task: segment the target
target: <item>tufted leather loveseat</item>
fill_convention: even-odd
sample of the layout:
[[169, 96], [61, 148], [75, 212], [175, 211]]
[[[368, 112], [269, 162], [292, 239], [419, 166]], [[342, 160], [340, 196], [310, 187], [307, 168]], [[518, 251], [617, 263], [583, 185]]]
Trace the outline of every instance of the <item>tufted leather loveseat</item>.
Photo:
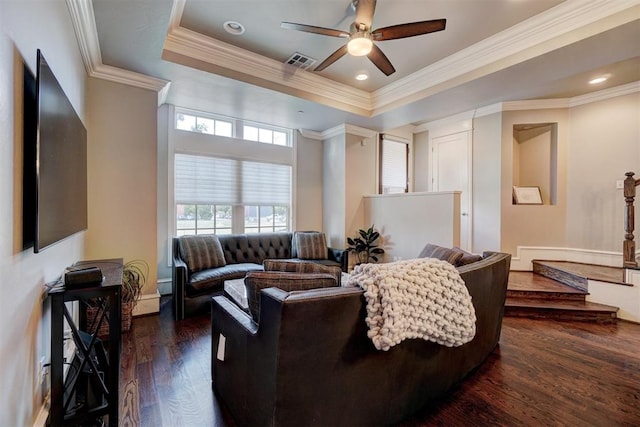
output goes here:
[[[218, 239], [222, 248], [226, 265], [219, 267], [205, 269], [198, 271], [189, 271], [185, 257], [181, 250], [180, 237], [174, 237], [172, 245], [173, 250], [172, 263], [172, 284], [174, 315], [177, 321], [194, 314], [207, 311], [210, 307], [210, 296], [223, 293], [224, 281], [244, 278], [248, 272], [264, 270], [262, 264], [265, 259], [297, 259], [296, 249], [292, 244], [293, 232], [275, 232], [273, 233], [218, 235]], [[327, 259], [312, 261], [326, 265], [336, 265], [346, 271], [347, 256], [344, 250], [328, 248]]]

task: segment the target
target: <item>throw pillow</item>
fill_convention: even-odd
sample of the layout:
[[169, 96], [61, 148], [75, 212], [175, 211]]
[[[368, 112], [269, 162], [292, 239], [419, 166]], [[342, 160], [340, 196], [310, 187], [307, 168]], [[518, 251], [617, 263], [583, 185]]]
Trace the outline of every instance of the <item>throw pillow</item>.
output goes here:
[[291, 249], [291, 257], [294, 258], [298, 258], [297, 243], [297, 235], [300, 234], [316, 234], [320, 232], [316, 231], [295, 231], [292, 236]]
[[431, 244], [427, 244], [423, 249], [418, 256], [418, 258], [435, 258], [441, 260], [446, 261], [455, 266], [458, 265], [457, 264], [463, 256], [463, 253], [447, 248]]
[[247, 296], [247, 300], [252, 317], [255, 322], [259, 322], [260, 312], [260, 291], [267, 288], [276, 287], [287, 292], [329, 287], [336, 287], [337, 283], [334, 277], [329, 274], [315, 273], [310, 274], [266, 271], [264, 272], [248, 272], [245, 278], [245, 284]]
[[461, 252], [463, 255], [460, 259], [456, 265], [457, 266], [461, 266], [473, 263], [479, 261], [483, 259], [481, 255], [475, 254], [470, 253], [458, 247], [453, 247], [452, 250], [459, 252]]
[[295, 237], [297, 253], [297, 257], [304, 260], [322, 260], [328, 258], [328, 251], [326, 241], [325, 233], [296, 233]]
[[267, 259], [263, 261], [264, 271], [277, 271], [284, 272], [307, 273], [324, 273], [333, 275], [336, 279], [338, 286], [341, 286], [342, 272], [341, 268], [336, 266], [330, 266], [312, 262], [271, 259]]
[[180, 253], [187, 266], [189, 273], [195, 272], [211, 268], [221, 267], [226, 265], [224, 254], [220, 243], [216, 235], [195, 235], [193, 236], [180, 236], [179, 241]]

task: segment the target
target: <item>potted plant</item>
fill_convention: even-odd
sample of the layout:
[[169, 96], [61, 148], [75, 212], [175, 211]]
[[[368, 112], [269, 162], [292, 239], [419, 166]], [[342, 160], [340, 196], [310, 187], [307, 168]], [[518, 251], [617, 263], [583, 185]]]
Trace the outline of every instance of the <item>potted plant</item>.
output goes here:
[[[132, 319], [132, 312], [140, 297], [141, 293], [149, 272], [149, 265], [143, 260], [133, 260], [124, 264], [123, 268], [121, 298], [122, 303], [121, 308], [121, 331], [125, 332], [130, 330]], [[87, 325], [92, 325], [97, 326], [97, 320], [102, 313], [100, 304], [96, 301], [90, 300], [86, 311], [87, 321]], [[98, 331], [98, 336], [103, 337], [109, 335], [109, 326], [108, 322], [102, 322]]]
[[373, 225], [366, 230], [362, 229], [358, 230], [359, 236], [354, 238], [348, 237], [347, 240], [348, 245], [347, 252], [356, 254], [355, 265], [358, 265], [363, 263], [376, 262], [379, 260], [378, 256], [384, 254], [385, 251], [376, 243], [380, 237], [379, 232], [375, 231]]
[[143, 260], [135, 260], [125, 263], [123, 270], [122, 289], [122, 331], [129, 331], [131, 324], [133, 310], [139, 299], [144, 285], [149, 272], [149, 265]]

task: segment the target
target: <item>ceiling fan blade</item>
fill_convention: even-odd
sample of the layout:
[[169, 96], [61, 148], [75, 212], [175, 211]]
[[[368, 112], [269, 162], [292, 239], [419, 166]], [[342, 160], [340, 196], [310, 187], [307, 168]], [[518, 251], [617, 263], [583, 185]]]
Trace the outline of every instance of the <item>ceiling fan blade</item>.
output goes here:
[[343, 38], [347, 38], [351, 35], [349, 33], [344, 31], [314, 26], [302, 24], [287, 22], [281, 22], [281, 28], [306, 32], [329, 36]]
[[386, 75], [388, 76], [392, 74], [396, 71], [392, 64], [382, 51], [374, 44], [371, 51], [367, 56], [373, 63], [378, 68]]
[[345, 55], [347, 52], [347, 45], [344, 45], [333, 53], [321, 63], [315, 67], [314, 71], [321, 71], [323, 70]]
[[371, 29], [373, 18], [375, 11], [376, 4], [376, 0], [355, 0], [357, 1], [355, 17], [355, 24], [365, 24], [367, 29]]
[[431, 33], [444, 30], [446, 26], [446, 19], [440, 19], [434, 20], [402, 24], [377, 29], [371, 33], [374, 40], [378, 41], [398, 39]]

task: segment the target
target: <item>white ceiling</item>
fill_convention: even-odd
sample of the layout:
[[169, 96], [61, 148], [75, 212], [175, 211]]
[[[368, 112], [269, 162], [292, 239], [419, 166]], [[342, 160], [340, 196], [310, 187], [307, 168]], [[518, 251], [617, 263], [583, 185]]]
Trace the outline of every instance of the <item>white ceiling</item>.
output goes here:
[[[345, 56], [320, 73], [298, 70], [281, 63], [298, 51], [321, 61], [345, 42], [341, 39], [281, 29], [281, 20], [347, 30], [353, 17], [348, 0], [108, 0], [70, 0], [72, 4], [93, 12], [94, 21], [79, 27], [79, 32], [90, 32], [93, 23], [97, 42], [86, 56], [107, 66], [107, 73], [129, 71], [171, 82], [165, 101], [180, 106], [296, 128], [320, 131], [345, 123], [381, 130], [409, 124], [418, 124], [499, 102], [548, 98], [568, 98], [640, 80], [640, 0], [378, 0], [373, 28], [416, 21], [447, 18], [447, 30], [432, 34], [377, 43], [398, 71], [387, 78], [365, 58]], [[221, 27], [227, 20], [241, 21], [247, 31], [242, 36], [229, 35]], [[598, 87], [587, 85], [588, 78], [601, 73], [611, 74], [610, 80]], [[366, 82], [357, 82], [352, 76], [363, 70], [371, 76]]]

